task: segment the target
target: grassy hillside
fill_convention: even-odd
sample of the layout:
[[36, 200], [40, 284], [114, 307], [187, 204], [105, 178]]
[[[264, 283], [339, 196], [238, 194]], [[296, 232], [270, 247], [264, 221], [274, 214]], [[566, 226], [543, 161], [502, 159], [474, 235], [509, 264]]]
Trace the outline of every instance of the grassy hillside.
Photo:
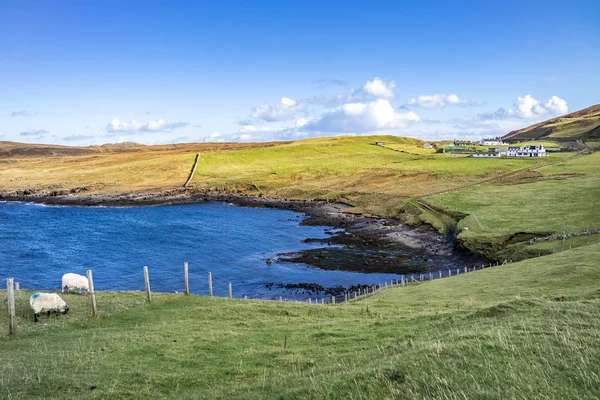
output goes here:
[[507, 141], [516, 142], [529, 140], [550, 139], [564, 140], [587, 139], [600, 139], [600, 105], [595, 105], [585, 109], [559, 117], [550, 119], [528, 127], [510, 132], [502, 138]]
[[[591, 399], [600, 397], [600, 267], [600, 243], [549, 256], [408, 287], [390, 289], [366, 300], [334, 306], [218, 299], [193, 296], [162, 295], [150, 306], [143, 305], [143, 293], [99, 293], [100, 320], [87, 318], [87, 296], [65, 295], [72, 312], [67, 317], [45, 317], [35, 326], [26, 310], [28, 293], [18, 293], [18, 335], [12, 339], [0, 335], [0, 398], [21, 399], [121, 398], [126, 399], [166, 398], [189, 399], [203, 398], [368, 399], [401, 398], [419, 399], [442, 398], [450, 399], [483, 398]], [[7, 326], [6, 315], [1, 312], [0, 326]]]
[[[429, 155], [411, 154], [373, 145], [377, 141], [383, 141], [388, 146], [416, 148], [422, 141], [391, 136], [322, 138], [235, 149], [204, 148], [191, 187], [202, 190], [213, 189], [228, 192], [298, 199], [327, 199], [347, 202], [358, 207], [357, 211], [380, 216], [394, 216], [409, 198], [451, 189], [499, 176], [507, 172], [543, 164], [565, 155], [553, 155], [550, 159], [509, 159], [477, 160], [465, 157], [439, 154]], [[194, 159], [194, 152], [188, 149], [164, 150], [73, 156], [13, 157], [0, 160], [0, 190], [48, 189], [53, 190], [87, 186], [90, 190], [85, 193], [167, 189], [181, 186], [186, 179]]]
[[[427, 201], [441, 208], [464, 213], [470, 215], [458, 223], [458, 237], [469, 248], [493, 254], [500, 251], [499, 257], [513, 258], [511, 254], [503, 254], [501, 251], [506, 243], [517, 242], [536, 236], [544, 236], [552, 233], [565, 231], [571, 233], [591, 228], [600, 228], [600, 215], [597, 211], [600, 207], [600, 152], [591, 155], [576, 157], [562, 163], [515, 175], [507, 179], [427, 198]], [[521, 257], [530, 257], [551, 251], [533, 245], [531, 251], [522, 251]], [[516, 234], [523, 236], [520, 241]]]

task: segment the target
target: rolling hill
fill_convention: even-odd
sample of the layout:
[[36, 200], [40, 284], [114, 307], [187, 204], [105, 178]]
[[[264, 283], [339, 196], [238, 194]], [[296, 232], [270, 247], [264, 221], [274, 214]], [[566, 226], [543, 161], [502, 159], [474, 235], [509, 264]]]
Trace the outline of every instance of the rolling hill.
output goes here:
[[600, 139], [600, 104], [575, 112], [541, 122], [519, 130], [512, 131], [503, 137], [503, 141], [512, 142], [543, 139], [564, 140], [587, 139]]

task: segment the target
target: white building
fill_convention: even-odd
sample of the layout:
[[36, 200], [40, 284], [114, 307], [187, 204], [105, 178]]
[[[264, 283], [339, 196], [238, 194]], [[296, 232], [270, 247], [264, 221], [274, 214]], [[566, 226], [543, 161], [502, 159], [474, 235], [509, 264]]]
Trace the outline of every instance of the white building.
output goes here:
[[507, 154], [510, 157], [544, 157], [548, 155], [543, 145], [533, 145], [529, 146], [524, 146], [523, 148], [519, 147], [509, 147]]
[[501, 154], [500, 153], [492, 152], [486, 152], [482, 153], [476, 153], [472, 154], [472, 157], [481, 158], [500, 158], [501, 156]]
[[502, 141], [501, 137], [498, 137], [494, 138], [485, 138], [481, 139], [481, 145], [486, 146], [490, 146], [503, 145], [507, 144]]

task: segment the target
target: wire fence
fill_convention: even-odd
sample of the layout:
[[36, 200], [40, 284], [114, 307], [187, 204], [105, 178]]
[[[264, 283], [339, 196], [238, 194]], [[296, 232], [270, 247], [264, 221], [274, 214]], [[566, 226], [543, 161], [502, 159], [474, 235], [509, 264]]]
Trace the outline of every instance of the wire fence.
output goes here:
[[[64, 292], [54, 289], [69, 305], [73, 304], [76, 315], [80, 318], [95, 317], [125, 310], [181, 293], [190, 294], [190, 287], [194, 288], [195, 294], [218, 298], [305, 303], [317, 305], [336, 305], [360, 300], [374, 295], [388, 288], [414, 286], [430, 280], [441, 279], [468, 273], [508, 263], [507, 259], [505, 262], [478, 266], [457, 268], [447, 268], [436, 271], [399, 275], [398, 279], [371, 285], [355, 285], [333, 295], [321, 296], [308, 296], [303, 299], [289, 299], [282, 295], [273, 299], [253, 298], [244, 293], [240, 293], [230, 281], [224, 286], [222, 279], [216, 287], [211, 271], [204, 275], [189, 272], [186, 263], [181, 274], [171, 270], [144, 267], [137, 272], [120, 276], [94, 275], [91, 270], [87, 270], [88, 288]], [[29, 303], [29, 295], [38, 289], [36, 281], [17, 276], [1, 278], [7, 285], [7, 290], [3, 291], [3, 298], [8, 305], [6, 314], [0, 313], [0, 321], [5, 320], [1, 316], [6, 315], [10, 334], [15, 334], [15, 320], [34, 320], [34, 312]], [[174, 291], [172, 287], [179, 287], [182, 289]], [[118, 291], [114, 288], [126, 288]]]

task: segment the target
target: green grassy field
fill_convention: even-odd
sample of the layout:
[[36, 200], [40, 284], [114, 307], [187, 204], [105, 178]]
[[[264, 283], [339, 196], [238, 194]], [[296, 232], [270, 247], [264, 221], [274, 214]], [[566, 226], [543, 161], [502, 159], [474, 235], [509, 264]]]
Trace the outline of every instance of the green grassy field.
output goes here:
[[[368, 299], [340, 305], [316, 306], [307, 304], [232, 300], [180, 295], [156, 295], [154, 303], [145, 306], [143, 293], [98, 293], [100, 320], [88, 318], [88, 298], [84, 295], [65, 295], [72, 309], [68, 316], [43, 318], [34, 326], [26, 304], [29, 292], [17, 293], [18, 335], [14, 337], [0, 336], [0, 399], [70, 399], [74, 397], [136, 399], [156, 398], [289, 399], [485, 398], [492, 399], [591, 399], [600, 397], [600, 269], [598, 265], [600, 243], [548, 256], [408, 287], [388, 289]], [[8, 326], [5, 312], [0, 313], [0, 326]]]
[[499, 245], [516, 233], [532, 233], [540, 236], [563, 231], [563, 226], [568, 234], [586, 229], [600, 227], [600, 183], [600, 152], [590, 155], [573, 158], [562, 163], [537, 169], [535, 174], [528, 173], [522, 176], [514, 176], [509, 180], [480, 185], [428, 198], [426, 200], [439, 207], [470, 214], [458, 223], [458, 238], [468, 245], [479, 246], [484, 243], [490, 246]]
[[[302, 141], [286, 146], [229, 153], [214, 153], [203, 155], [198, 165], [193, 184], [196, 189], [216, 189], [253, 194], [260, 193], [267, 196], [300, 199], [323, 199], [346, 202], [357, 207], [356, 211], [375, 216], [394, 217], [408, 199], [471, 184], [516, 170], [539, 165], [559, 159], [565, 155], [557, 155], [547, 159], [506, 159], [478, 160], [462, 156], [441, 155], [429, 156], [407, 154], [361, 141], [352, 142], [348, 137], [342, 144], [324, 145], [320, 142]], [[402, 143], [402, 138], [390, 139], [384, 137], [387, 146], [394, 146], [393, 139], [401, 146], [413, 145]]]

